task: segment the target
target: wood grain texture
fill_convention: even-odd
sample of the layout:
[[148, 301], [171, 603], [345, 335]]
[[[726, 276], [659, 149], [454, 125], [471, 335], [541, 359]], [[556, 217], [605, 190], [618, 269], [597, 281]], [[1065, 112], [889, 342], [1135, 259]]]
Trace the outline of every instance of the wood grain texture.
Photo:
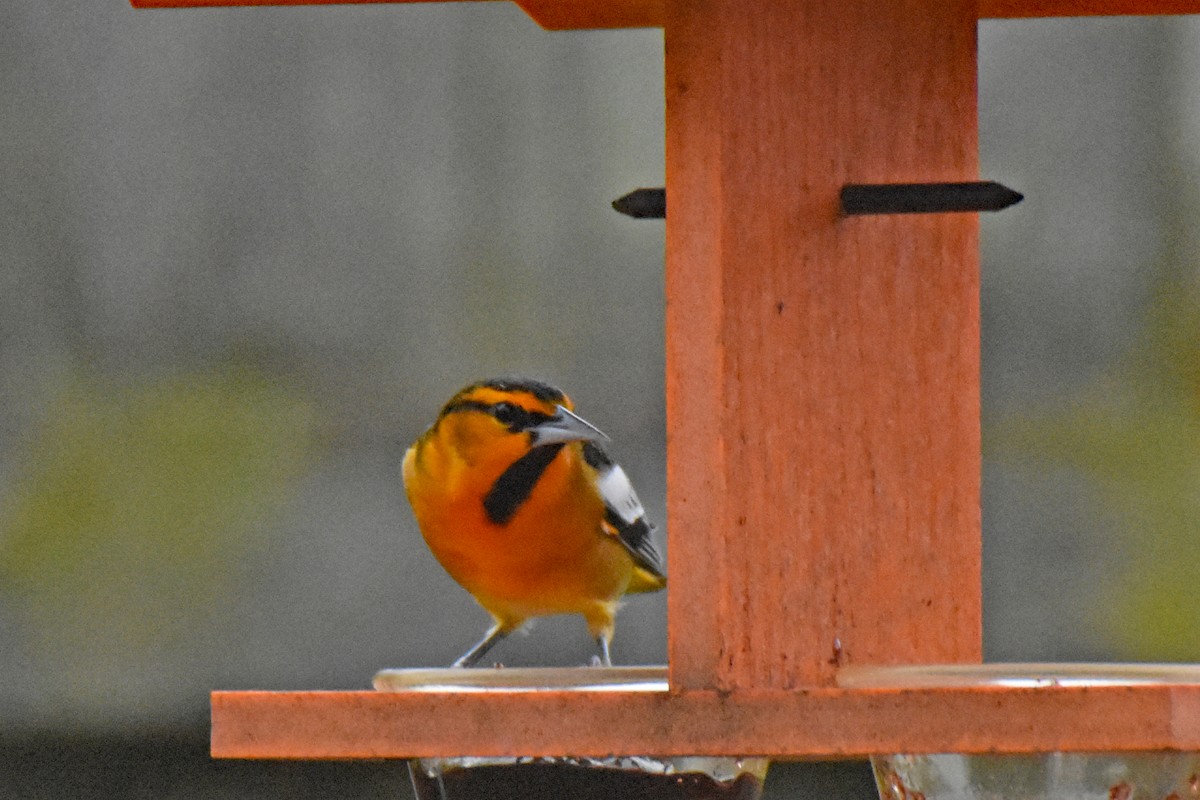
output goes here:
[[894, 752], [1006, 752], [1200, 749], [1200, 685], [1141, 686], [1013, 688], [981, 687], [910, 689], [765, 691], [664, 693], [572, 692], [427, 693], [407, 692], [216, 692], [212, 698], [212, 754], [219, 758], [345, 759], [456, 756], [756, 755], [777, 758], [843, 758]]
[[688, 0], [669, 4], [666, 31], [667, 157], [667, 359], [670, 665], [672, 686], [687, 689], [787, 688], [830, 683], [837, 664], [972, 661], [980, 658], [978, 247], [975, 215], [838, 218], [839, 189], [845, 183], [976, 180], [975, 5], [965, 0], [932, 4], [920, 0], [781, 3], [770, 0]]

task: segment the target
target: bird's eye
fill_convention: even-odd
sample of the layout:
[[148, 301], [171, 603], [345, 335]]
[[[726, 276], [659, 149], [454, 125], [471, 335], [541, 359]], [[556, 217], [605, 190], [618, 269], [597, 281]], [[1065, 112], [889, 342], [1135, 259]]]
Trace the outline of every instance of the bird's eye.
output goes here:
[[522, 429], [527, 421], [527, 413], [524, 409], [507, 402], [496, 403], [492, 408], [492, 414], [496, 419], [515, 431]]

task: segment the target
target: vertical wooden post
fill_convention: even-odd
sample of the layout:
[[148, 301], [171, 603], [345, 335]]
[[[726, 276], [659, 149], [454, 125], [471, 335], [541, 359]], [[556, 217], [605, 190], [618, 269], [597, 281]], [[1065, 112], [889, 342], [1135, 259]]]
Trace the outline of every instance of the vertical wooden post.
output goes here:
[[838, 663], [973, 661], [980, 659], [978, 219], [972, 214], [839, 218], [838, 191], [845, 184], [977, 179], [976, 10], [972, 0], [669, 0], [666, 23], [667, 179], [667, 340], [670, 671], [673, 689], [787, 688], [830, 683]]

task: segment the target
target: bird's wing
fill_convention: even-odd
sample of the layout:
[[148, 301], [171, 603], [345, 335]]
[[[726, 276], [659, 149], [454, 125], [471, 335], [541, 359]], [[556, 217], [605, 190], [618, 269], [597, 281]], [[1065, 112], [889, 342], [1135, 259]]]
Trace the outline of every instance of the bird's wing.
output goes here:
[[665, 577], [665, 569], [662, 558], [654, 544], [653, 535], [654, 528], [645, 517], [645, 511], [624, 470], [618, 465], [595, 443], [588, 441], [583, 444], [584, 459], [597, 473], [597, 487], [605, 504], [605, 522], [638, 565], [657, 577]]

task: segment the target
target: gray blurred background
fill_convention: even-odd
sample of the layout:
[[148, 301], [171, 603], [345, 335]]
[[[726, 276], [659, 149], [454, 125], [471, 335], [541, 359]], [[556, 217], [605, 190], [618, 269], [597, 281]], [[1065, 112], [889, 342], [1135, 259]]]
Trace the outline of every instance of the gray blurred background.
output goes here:
[[[8, 0], [0, 19], [0, 797], [405, 797], [403, 765], [210, 763], [205, 754], [210, 689], [364, 689], [377, 668], [447, 664], [482, 633], [487, 617], [439, 568], [421, 543], [398, 482], [402, 453], [453, 391], [474, 378], [517, 373], [562, 385], [585, 416], [607, 431], [654, 518], [664, 520], [662, 223], [620, 218], [607, 203], [632, 188], [663, 184], [662, 32], [543, 32], [508, 3], [132, 12], [122, 1]], [[1195, 601], [1200, 461], [1200, 238], [1200, 21], [1185, 17], [984, 22], [980, 28], [982, 172], [1027, 194], [1021, 206], [983, 219], [985, 652], [991, 660], [1200, 660], [1200, 608]], [[580, 621], [550, 619], [498, 651], [505, 664], [583, 664], [592, 650]], [[620, 663], [661, 663], [666, 656], [663, 596], [634, 597], [624, 609], [613, 654]], [[769, 796], [871, 796], [861, 764], [776, 769]]]

